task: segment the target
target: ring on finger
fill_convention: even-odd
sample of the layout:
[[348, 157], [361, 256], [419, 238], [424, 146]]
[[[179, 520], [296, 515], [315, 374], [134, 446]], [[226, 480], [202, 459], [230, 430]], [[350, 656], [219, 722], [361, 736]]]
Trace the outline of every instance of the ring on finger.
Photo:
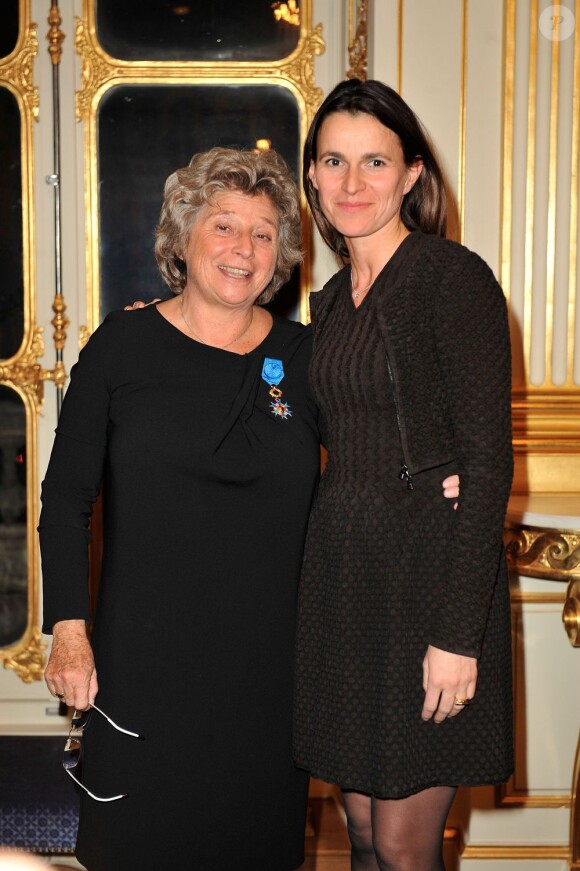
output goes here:
[[467, 698], [463, 698], [455, 697], [453, 704], [458, 707], [463, 707], [469, 705], [471, 699]]

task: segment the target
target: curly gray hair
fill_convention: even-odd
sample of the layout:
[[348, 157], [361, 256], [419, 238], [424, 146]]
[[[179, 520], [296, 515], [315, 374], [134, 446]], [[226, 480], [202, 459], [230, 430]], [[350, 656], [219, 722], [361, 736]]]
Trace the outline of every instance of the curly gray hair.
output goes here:
[[298, 189], [283, 159], [273, 150], [253, 152], [230, 148], [216, 147], [194, 155], [188, 166], [177, 170], [169, 176], [165, 184], [163, 204], [156, 232], [155, 255], [163, 279], [175, 294], [183, 292], [187, 278], [185, 261], [176, 253], [186, 249], [192, 228], [202, 208], [222, 191], [237, 191], [251, 196], [266, 195], [278, 213], [279, 223], [279, 238], [276, 267], [272, 279], [256, 300], [260, 305], [270, 301], [278, 290], [289, 278], [294, 266], [301, 262], [301, 219]]

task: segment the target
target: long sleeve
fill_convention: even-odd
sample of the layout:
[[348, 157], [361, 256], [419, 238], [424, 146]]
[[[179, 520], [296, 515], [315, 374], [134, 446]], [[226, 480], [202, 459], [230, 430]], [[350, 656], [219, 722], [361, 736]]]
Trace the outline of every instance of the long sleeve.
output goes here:
[[452, 421], [461, 492], [454, 538], [450, 550], [447, 582], [429, 641], [435, 646], [465, 655], [479, 656], [500, 561], [503, 557], [502, 535], [505, 513], [513, 476], [513, 461], [511, 437], [511, 371], [509, 334], [505, 298], [489, 267], [476, 255], [465, 252], [465, 256], [458, 258], [442, 283], [435, 301], [434, 319], [440, 366]]
[[44, 611], [43, 632], [50, 633], [55, 622], [67, 619], [90, 619], [88, 584], [88, 566], [89, 522], [100, 487], [107, 442], [107, 431], [109, 419], [110, 388], [106, 377], [107, 361], [110, 356], [110, 332], [115, 318], [110, 316], [81, 352], [78, 363], [71, 370], [71, 381], [65, 397], [56, 433], [56, 437], [41, 493], [42, 509], [39, 524], [40, 543], [42, 562]]

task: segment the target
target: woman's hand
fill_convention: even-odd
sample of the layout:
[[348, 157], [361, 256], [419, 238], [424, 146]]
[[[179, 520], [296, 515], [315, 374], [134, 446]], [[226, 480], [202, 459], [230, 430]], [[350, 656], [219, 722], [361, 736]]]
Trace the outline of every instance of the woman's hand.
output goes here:
[[92, 649], [88, 640], [84, 620], [64, 620], [56, 623], [53, 628], [53, 644], [45, 674], [45, 680], [50, 692], [64, 701], [69, 706], [79, 711], [88, 709], [98, 693], [98, 685]]
[[[455, 474], [443, 480], [442, 484], [443, 490], [443, 494], [445, 498], [459, 498], [459, 490], [460, 480], [459, 476]], [[454, 509], [457, 509], [458, 504], [457, 501], [454, 505]]]
[[155, 299], [147, 303], [140, 300], [135, 301], [133, 304], [125, 306], [124, 309], [126, 311], [130, 311], [142, 308], [162, 301], [160, 298], [155, 298]]
[[423, 687], [425, 691], [425, 699], [421, 716], [423, 720], [433, 719], [436, 723], [441, 723], [448, 717], [455, 716], [463, 710], [464, 705], [454, 705], [455, 700], [472, 699], [475, 693], [477, 678], [477, 662], [476, 658], [452, 653], [429, 645], [423, 663]]

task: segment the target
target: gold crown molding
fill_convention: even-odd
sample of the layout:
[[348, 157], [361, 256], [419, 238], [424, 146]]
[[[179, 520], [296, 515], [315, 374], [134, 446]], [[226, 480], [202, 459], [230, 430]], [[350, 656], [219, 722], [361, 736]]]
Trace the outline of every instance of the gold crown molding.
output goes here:
[[50, 26], [49, 31], [46, 37], [49, 43], [48, 51], [53, 65], [59, 65], [62, 55], [62, 44], [65, 38], [65, 34], [60, 28], [62, 21], [59, 9], [57, 5], [52, 5], [49, 12], [48, 21]]
[[348, 48], [349, 68], [346, 74], [346, 78], [366, 80], [368, 71], [368, 17], [367, 0], [357, 0], [355, 13], [355, 0], [350, 0], [349, 9], [349, 43]]
[[504, 532], [504, 539], [508, 564], [512, 570], [524, 576], [556, 581], [568, 581], [573, 578], [580, 577], [580, 531], [573, 531], [553, 529], [508, 523]]
[[38, 120], [39, 112], [39, 90], [33, 83], [33, 68], [34, 60], [38, 52], [37, 24], [30, 24], [26, 27], [24, 38], [19, 49], [7, 58], [0, 62], [0, 83], [11, 86], [27, 109], [34, 120]]
[[17, 652], [9, 653], [4, 659], [4, 668], [13, 670], [24, 683], [31, 683], [35, 681], [39, 681], [43, 678], [45, 663], [45, 653], [46, 645], [42, 640], [40, 631], [38, 627], [34, 627], [27, 638], [19, 646]]

